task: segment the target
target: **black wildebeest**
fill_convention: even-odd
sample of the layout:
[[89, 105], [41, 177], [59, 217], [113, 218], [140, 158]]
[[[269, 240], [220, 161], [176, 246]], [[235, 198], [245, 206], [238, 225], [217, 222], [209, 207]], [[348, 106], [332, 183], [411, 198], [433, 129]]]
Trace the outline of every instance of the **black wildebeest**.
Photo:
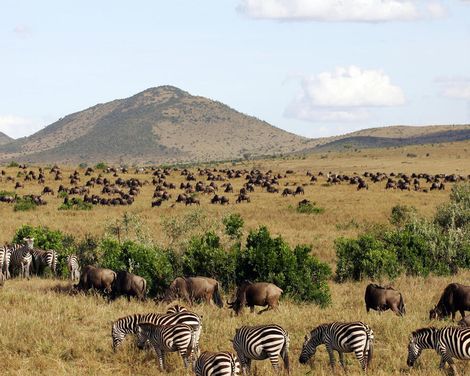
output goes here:
[[233, 309], [238, 316], [245, 305], [249, 307], [251, 312], [253, 313], [256, 306], [268, 307], [258, 312], [260, 314], [268, 310], [277, 308], [281, 294], [284, 291], [272, 283], [263, 282], [253, 283], [249, 281], [246, 281], [237, 288], [235, 300], [232, 302], [227, 302], [229, 308]]
[[223, 302], [220, 295], [219, 286], [219, 282], [214, 279], [206, 277], [177, 277], [171, 284], [165, 294], [164, 301], [168, 302], [178, 298], [180, 298], [192, 305], [196, 300], [204, 300], [207, 304], [211, 304], [211, 298], [219, 308], [223, 308]]
[[147, 286], [147, 282], [144, 278], [128, 272], [126, 271], [118, 271], [116, 274], [116, 278], [112, 284], [112, 290], [111, 297], [113, 300], [120, 296], [125, 295], [129, 301], [133, 296], [142, 301], [146, 299]]
[[470, 311], [470, 286], [466, 286], [458, 283], [450, 283], [444, 290], [437, 305], [429, 311], [429, 319], [443, 319], [448, 316], [451, 315], [453, 321], [455, 318], [456, 312], [459, 311], [463, 319], [465, 316], [465, 311]]
[[404, 301], [401, 293], [391, 287], [385, 287], [375, 284], [369, 284], [366, 289], [365, 294], [365, 300], [367, 313], [371, 309], [381, 312], [390, 309], [395, 313], [400, 316], [402, 316], [406, 313]]
[[82, 270], [81, 276], [78, 284], [74, 286], [76, 290], [81, 291], [87, 291], [93, 288], [106, 294], [111, 293], [112, 289], [112, 285], [116, 278], [116, 273], [112, 270], [104, 268], [95, 267], [90, 265], [86, 265]]

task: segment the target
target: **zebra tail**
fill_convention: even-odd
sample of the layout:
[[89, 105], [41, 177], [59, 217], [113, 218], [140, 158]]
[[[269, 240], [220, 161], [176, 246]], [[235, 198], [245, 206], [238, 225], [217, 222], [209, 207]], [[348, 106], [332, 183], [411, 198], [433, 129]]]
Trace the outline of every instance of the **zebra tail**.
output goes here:
[[186, 355], [187, 357], [190, 361], [193, 367], [196, 360], [196, 355], [194, 352], [194, 351], [197, 347], [196, 330], [195, 330], [191, 328], [191, 341], [190, 341], [186, 350]]
[[214, 289], [213, 295], [213, 299], [216, 305], [220, 308], [224, 307], [223, 306], [223, 302], [219, 291], [219, 284], [217, 283]]
[[403, 317], [406, 313], [406, 311], [403, 298], [402, 294], [400, 292], [400, 294], [399, 311]]

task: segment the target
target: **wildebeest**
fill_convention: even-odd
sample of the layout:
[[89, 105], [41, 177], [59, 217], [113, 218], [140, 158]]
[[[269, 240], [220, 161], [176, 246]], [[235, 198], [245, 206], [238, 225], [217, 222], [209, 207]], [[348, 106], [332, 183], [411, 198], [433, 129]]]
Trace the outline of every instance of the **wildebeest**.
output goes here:
[[134, 296], [138, 299], [144, 301], [146, 298], [147, 287], [147, 283], [144, 278], [126, 271], [118, 271], [116, 274], [116, 278], [112, 284], [111, 298], [114, 299], [122, 295], [126, 295], [129, 302], [130, 298]]
[[458, 283], [450, 283], [444, 290], [437, 305], [429, 311], [429, 319], [443, 319], [448, 316], [451, 315], [453, 321], [455, 318], [456, 312], [459, 311], [463, 319], [465, 316], [465, 311], [470, 311], [470, 286], [466, 286]]
[[375, 284], [369, 284], [366, 289], [365, 294], [365, 300], [367, 313], [371, 309], [381, 312], [390, 309], [395, 313], [400, 316], [402, 316], [406, 313], [404, 301], [401, 293], [397, 291], [391, 287], [385, 287]]
[[219, 286], [219, 282], [214, 279], [206, 277], [179, 277], [174, 280], [166, 291], [164, 301], [171, 301], [175, 299], [180, 298], [192, 305], [195, 300], [203, 300], [210, 305], [212, 299], [219, 308], [223, 308], [223, 302], [220, 295]]
[[249, 307], [252, 314], [255, 310], [255, 306], [268, 306], [259, 312], [260, 314], [268, 310], [277, 308], [281, 294], [284, 291], [272, 283], [263, 282], [253, 283], [249, 281], [244, 281], [237, 289], [234, 302], [227, 302], [229, 308], [233, 309], [237, 315], [240, 314], [245, 305]]
[[95, 267], [91, 265], [86, 265], [82, 270], [81, 276], [78, 284], [74, 286], [76, 290], [81, 291], [87, 291], [93, 288], [106, 294], [111, 293], [112, 289], [112, 285], [116, 278], [116, 273], [112, 270], [104, 268]]

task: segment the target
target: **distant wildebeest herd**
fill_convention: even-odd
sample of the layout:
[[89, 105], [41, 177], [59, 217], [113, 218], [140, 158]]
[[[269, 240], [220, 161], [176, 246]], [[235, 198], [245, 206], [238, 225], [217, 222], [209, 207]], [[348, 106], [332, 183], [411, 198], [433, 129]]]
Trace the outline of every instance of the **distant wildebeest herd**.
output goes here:
[[[450, 174], [363, 172], [362, 174], [354, 173], [350, 175], [330, 172], [326, 173], [321, 171], [315, 174], [309, 171], [303, 173], [308, 178], [293, 180], [294, 171], [288, 170], [283, 173], [276, 173], [271, 170], [262, 172], [258, 169], [200, 168], [194, 171], [189, 169], [152, 167], [135, 169], [134, 175], [143, 177], [122, 178], [130, 172], [127, 168], [107, 168], [96, 174], [94, 169], [90, 167], [81, 173], [77, 170], [68, 175], [69, 187], [62, 183], [66, 178], [59, 166], [53, 166], [47, 173], [45, 168], [29, 168], [25, 165], [20, 165], [16, 175], [8, 175], [5, 170], [1, 170], [0, 181], [13, 183], [15, 192], [26, 189], [26, 185], [35, 182], [43, 186], [41, 194], [30, 194], [22, 196], [39, 205], [47, 205], [46, 195], [55, 195], [55, 190], [46, 184], [47, 179], [61, 183], [56, 193], [63, 196], [64, 203], [76, 204], [79, 196], [84, 202], [94, 205], [113, 206], [132, 205], [144, 186], [152, 185], [154, 189], [151, 206], [160, 207], [164, 203], [173, 200], [172, 207], [179, 203], [187, 206], [200, 205], [201, 200], [197, 195], [208, 195], [210, 204], [228, 205], [232, 202], [237, 204], [251, 202], [250, 192], [259, 191], [274, 194], [279, 194], [283, 197], [303, 195], [307, 186], [321, 183], [326, 186], [333, 186], [344, 184], [355, 186], [357, 190], [369, 190], [369, 184], [383, 184], [385, 190], [393, 190], [425, 192], [445, 189], [445, 184], [470, 180], [470, 176]], [[0, 198], [0, 202], [13, 203], [17, 200], [17, 194], [2, 194]], [[234, 181], [239, 181], [242, 185], [235, 194]], [[174, 175], [179, 175], [184, 181], [178, 185]]]
[[[134, 314], [120, 318], [113, 322], [111, 331], [113, 351], [117, 350], [128, 334], [135, 335], [138, 348], [144, 349], [148, 343], [155, 351], [160, 369], [165, 370], [165, 353], [178, 351], [185, 367], [192, 367], [196, 375], [249, 375], [252, 361], [269, 359], [275, 371], [280, 372], [279, 356], [282, 360], [284, 371], [290, 373], [289, 352], [290, 337], [286, 330], [280, 326], [272, 323], [255, 326], [242, 326], [236, 329], [232, 342], [234, 351], [200, 352], [200, 342], [203, 326], [203, 318], [181, 305], [174, 305], [164, 313]], [[470, 287], [451, 282], [444, 290], [436, 306], [430, 310], [429, 319], [443, 319], [450, 316], [454, 319], [456, 312], [460, 312], [462, 319], [458, 325], [441, 328], [425, 327], [410, 333], [407, 364], [412, 367], [424, 349], [434, 349], [441, 358], [441, 368], [449, 364], [454, 374], [458, 374], [453, 358], [470, 360], [470, 326], [464, 311], [470, 311]], [[374, 331], [364, 322], [333, 322], [318, 325], [306, 335], [299, 357], [299, 362], [304, 365], [316, 352], [318, 346], [325, 344], [333, 370], [335, 365], [333, 351], [338, 351], [340, 363], [344, 368], [344, 353], [354, 353], [364, 372], [370, 367], [374, 349]], [[112, 300], [122, 296], [143, 301], [147, 299], [147, 280], [127, 271], [115, 271], [90, 265], [81, 267], [77, 255], [69, 255], [67, 259], [71, 279], [79, 282], [72, 288], [73, 293], [95, 290]], [[27, 278], [32, 274], [41, 275], [47, 267], [55, 274], [58, 253], [34, 248], [34, 238], [24, 238], [24, 245], [3, 246], [0, 250], [1, 281], [17, 276]], [[191, 306], [198, 302], [214, 304], [220, 308], [224, 306], [219, 282], [211, 277], [178, 277], [167, 288], [165, 294], [154, 300], [170, 303], [178, 299]], [[258, 313], [277, 309], [283, 291], [273, 283], [245, 281], [236, 288], [233, 301], [226, 303], [238, 316], [247, 305], [253, 313], [256, 306], [267, 307]], [[399, 316], [405, 316], [406, 310], [403, 295], [392, 287], [369, 284], [366, 288], [364, 298], [367, 313], [371, 309], [381, 313], [389, 309]]]

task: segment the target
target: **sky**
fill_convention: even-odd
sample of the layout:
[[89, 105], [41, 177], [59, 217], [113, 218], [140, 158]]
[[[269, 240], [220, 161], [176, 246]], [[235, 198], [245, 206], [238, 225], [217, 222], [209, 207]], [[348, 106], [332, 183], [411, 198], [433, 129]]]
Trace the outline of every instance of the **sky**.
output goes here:
[[139, 1], [103, 0], [98, 1], [0, 0], [0, 130], [15, 138], [30, 135], [68, 114], [108, 101], [131, 96], [150, 87], [173, 85], [191, 93], [220, 101], [241, 112], [258, 117], [280, 128], [308, 137], [323, 137], [371, 127], [394, 125], [417, 125], [470, 123], [470, 0], [157, 0]]

